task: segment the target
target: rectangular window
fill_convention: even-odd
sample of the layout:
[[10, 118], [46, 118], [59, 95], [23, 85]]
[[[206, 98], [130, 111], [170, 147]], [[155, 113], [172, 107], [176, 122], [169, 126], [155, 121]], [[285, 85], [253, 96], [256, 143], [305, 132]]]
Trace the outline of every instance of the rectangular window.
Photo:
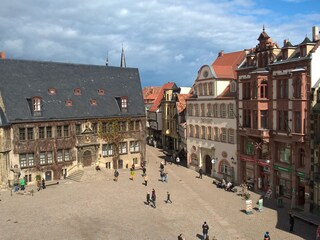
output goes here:
[[134, 121], [130, 121], [129, 126], [129, 131], [134, 131]]
[[28, 155], [27, 153], [28, 159], [28, 164], [29, 168], [30, 166], [34, 166], [35, 165], [34, 158], [34, 154], [33, 153], [29, 153]]
[[213, 83], [211, 83], [213, 82], [209, 83], [209, 95], [212, 96], [213, 96]]
[[50, 150], [50, 152], [47, 152], [47, 162], [48, 164], [52, 164], [53, 162], [53, 154]]
[[102, 133], [106, 133], [107, 131], [107, 123], [103, 122], [105, 123], [102, 123]]
[[63, 126], [64, 132], [64, 137], [69, 137], [69, 125], [65, 125]]
[[199, 116], [199, 108], [198, 104], [196, 104], [194, 105], [195, 111], [195, 115], [193, 116]]
[[266, 83], [262, 83], [260, 86], [260, 98], [268, 98], [268, 85]]
[[59, 162], [63, 162], [63, 151], [61, 150], [57, 150], [57, 161]]
[[39, 156], [40, 164], [41, 165], [47, 164], [46, 163], [46, 159], [45, 152], [40, 152]]
[[80, 135], [81, 133], [81, 124], [77, 124], [75, 125], [76, 129], [76, 135]]
[[220, 109], [221, 107], [221, 117], [224, 118], [226, 117], [226, 105], [225, 104], [221, 104]]
[[295, 119], [294, 117], [295, 124], [295, 132], [297, 133], [301, 133], [301, 112], [298, 112], [298, 111], [294, 113], [294, 114]]
[[213, 111], [214, 117], [218, 117], [218, 106], [219, 105], [215, 104], [213, 106]]
[[126, 122], [124, 121], [120, 122], [119, 123], [119, 131], [122, 132], [126, 132]]
[[65, 149], [64, 152], [64, 160], [66, 161], [70, 161], [71, 159], [70, 149]]
[[212, 127], [208, 127], [208, 131], [207, 136], [208, 136], [208, 140], [212, 140]]
[[47, 127], [46, 128], [47, 137], [46, 135], [47, 138], [52, 138], [52, 128], [53, 127], [49, 126]]
[[127, 152], [127, 143], [125, 142], [121, 142], [123, 143], [120, 143], [119, 153], [122, 154], [126, 154]]
[[201, 128], [201, 138], [204, 139], [205, 139], [206, 135], [206, 128], [207, 127], [203, 126]]
[[227, 138], [227, 132], [226, 128], [222, 128], [221, 131], [221, 140], [222, 142], [226, 142]]
[[98, 127], [97, 123], [93, 123], [92, 125], [92, 129], [95, 135], [96, 134], [98, 133]]
[[24, 141], [26, 138], [26, 132], [25, 128], [19, 128], [19, 139], [20, 141]]
[[135, 121], [135, 129], [136, 131], [140, 131], [140, 121]]
[[36, 113], [36, 111], [41, 111], [41, 99], [39, 98], [33, 98], [33, 109]]
[[138, 158], [133, 158], [133, 164], [136, 164], [134, 165], [138, 164]]
[[232, 143], [233, 145], [234, 141], [234, 129], [229, 129], [229, 136], [228, 134], [229, 140], [228, 139], [229, 143]]
[[253, 113], [253, 127], [254, 129], [258, 129], [258, 111], [254, 110]]
[[19, 156], [20, 160], [19, 158], [20, 162], [20, 166], [21, 168], [26, 167], [27, 167], [27, 155], [25, 154], [20, 154]]
[[268, 123], [268, 112], [267, 110], [263, 110], [261, 111], [260, 111], [261, 127], [263, 129], [267, 129], [269, 128]]
[[102, 153], [103, 157], [112, 156], [113, 156], [113, 144], [104, 144], [102, 147]]
[[56, 126], [56, 134], [57, 138], [61, 138], [62, 136], [62, 126]]
[[131, 141], [130, 144], [130, 152], [139, 152], [140, 150], [140, 142], [138, 141]]
[[122, 108], [127, 108], [127, 98], [122, 97], [121, 100], [121, 108], [124, 109]]
[[291, 160], [291, 145], [287, 144], [280, 143], [279, 146], [278, 151], [279, 157], [279, 161], [282, 162], [287, 163], [289, 164]]
[[200, 105], [201, 109], [200, 113], [203, 118], [205, 115], [205, 104], [202, 104]]
[[27, 139], [29, 140], [33, 140], [33, 128], [27, 128]]
[[39, 139], [44, 139], [45, 137], [45, 127], [39, 127]]
[[[190, 104], [188, 106], [188, 114], [189, 116], [193, 116], [193, 106], [194, 105]], [[320, 97], [320, 94], [319, 95]], [[319, 97], [319, 99], [320, 99], [320, 98]]]
[[228, 117], [230, 118], [234, 118], [234, 105], [233, 104], [229, 104], [228, 107]]

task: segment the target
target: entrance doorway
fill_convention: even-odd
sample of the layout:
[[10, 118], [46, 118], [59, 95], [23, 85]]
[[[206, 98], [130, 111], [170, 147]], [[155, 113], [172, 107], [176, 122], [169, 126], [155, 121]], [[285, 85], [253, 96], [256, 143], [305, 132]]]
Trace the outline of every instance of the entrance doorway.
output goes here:
[[123, 168], [123, 160], [121, 159], [119, 160], [118, 161], [118, 168], [121, 169]]
[[212, 167], [211, 157], [208, 155], [206, 155], [205, 158], [205, 172], [207, 175], [211, 175]]
[[92, 162], [92, 158], [91, 151], [88, 150], [84, 152], [83, 156], [83, 160], [82, 163], [83, 161], [83, 166], [91, 166]]
[[305, 202], [305, 187], [303, 186], [299, 186], [298, 191], [298, 205], [303, 206]]
[[48, 181], [52, 181], [52, 171], [46, 171], [45, 174], [45, 180]]

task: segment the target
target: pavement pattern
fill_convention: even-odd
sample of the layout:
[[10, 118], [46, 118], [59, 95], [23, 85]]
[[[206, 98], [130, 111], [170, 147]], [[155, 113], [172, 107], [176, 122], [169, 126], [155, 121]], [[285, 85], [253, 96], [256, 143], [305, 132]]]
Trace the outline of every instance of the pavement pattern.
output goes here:
[[[181, 232], [186, 240], [193, 239], [202, 239], [202, 225], [205, 220], [210, 227], [209, 232], [210, 239], [224, 240], [235, 239], [241, 240], [262, 239], [265, 231], [269, 231], [272, 240], [315, 239], [316, 227], [296, 219], [293, 233], [289, 233], [289, 217], [286, 208], [277, 208], [275, 200], [271, 199], [265, 199], [265, 205], [262, 212], [254, 210], [252, 215], [245, 214], [245, 200], [236, 194], [216, 188], [212, 178], [205, 176], [201, 179], [197, 178], [198, 174], [193, 170], [174, 164], [167, 164], [164, 169], [168, 174], [168, 183], [160, 181], [159, 166], [164, 157], [162, 150], [147, 146], [147, 165], [148, 185], [145, 187], [141, 169], [137, 170], [133, 181], [129, 180], [130, 170], [121, 168], [118, 182], [113, 182], [113, 170], [103, 169], [97, 172], [93, 167], [84, 168], [79, 182], [68, 179], [60, 181], [58, 185], [52, 185], [38, 192], [35, 186], [27, 186], [28, 193], [33, 188], [34, 194], [13, 193], [6, 191], [0, 193], [0, 240], [23, 239], [35, 240], [39, 239], [114, 240], [122, 239], [143, 240], [165, 240], [176, 239]], [[147, 191], [151, 192], [153, 188], [157, 193], [156, 209], [145, 204]], [[250, 192], [254, 209], [260, 195]], [[172, 204], [165, 202], [167, 190], [171, 193]]]

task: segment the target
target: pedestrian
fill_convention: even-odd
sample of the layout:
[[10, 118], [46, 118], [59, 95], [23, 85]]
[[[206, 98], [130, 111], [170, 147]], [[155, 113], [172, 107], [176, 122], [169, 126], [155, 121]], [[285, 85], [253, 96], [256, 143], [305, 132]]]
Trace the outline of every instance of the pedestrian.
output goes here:
[[163, 170], [164, 170], [164, 165], [162, 161], [160, 164], [160, 169]]
[[153, 207], [156, 208], [156, 194], [154, 189], [152, 190], [151, 199], [153, 203]]
[[294, 217], [292, 212], [290, 209], [289, 214], [289, 218], [290, 228], [290, 232], [293, 232], [294, 224]]
[[22, 178], [21, 177], [20, 182], [21, 191], [24, 191], [25, 189], [25, 180], [26, 179]]
[[164, 174], [164, 181], [167, 182], [168, 180], [168, 173], [166, 171]]
[[171, 204], [172, 202], [170, 198], [170, 194], [167, 190], [167, 198], [166, 203], [168, 203], [170, 201]]
[[160, 176], [162, 183], [164, 180], [164, 174], [163, 170], [160, 170]]
[[134, 178], [135, 172], [133, 168], [132, 167], [130, 172], [131, 178], [129, 179], [134, 180]]
[[147, 186], [148, 180], [148, 178], [146, 174], [144, 177], [145, 186]]
[[15, 177], [14, 184], [14, 192], [20, 191], [19, 190], [19, 179], [16, 179]]
[[136, 165], [132, 164], [132, 169], [135, 170], [135, 166]]
[[203, 169], [201, 167], [199, 170], [199, 178], [202, 179], [203, 171]]
[[44, 178], [42, 178], [42, 189], [45, 189], [46, 188], [46, 184]]
[[205, 221], [202, 226], [203, 238], [205, 240], [207, 240], [208, 236], [208, 232], [209, 228], [208, 224], [205, 222], [207, 221]]
[[271, 240], [269, 233], [270, 232], [266, 232], [264, 235], [264, 240]]
[[144, 166], [142, 170], [143, 170], [143, 176], [147, 175], [146, 174], [146, 168]]
[[95, 169], [97, 170], [95, 171], [101, 171], [101, 169], [99, 165], [97, 165]]
[[118, 179], [119, 173], [117, 169], [115, 169], [114, 174], [114, 181], [118, 181]]
[[41, 183], [39, 178], [37, 181], [37, 190], [40, 191], [41, 189]]
[[147, 192], [146, 199], [147, 205], [151, 204], [150, 203], [150, 194], [151, 193]]
[[185, 240], [184, 236], [182, 235], [184, 234], [181, 234], [178, 236], [178, 240]]

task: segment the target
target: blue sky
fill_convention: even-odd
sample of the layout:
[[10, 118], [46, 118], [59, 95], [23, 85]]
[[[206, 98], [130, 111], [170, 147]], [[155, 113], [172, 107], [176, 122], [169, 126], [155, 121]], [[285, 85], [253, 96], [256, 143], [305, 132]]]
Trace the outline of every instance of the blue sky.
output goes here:
[[119, 66], [122, 44], [125, 51], [127, 67], [139, 68], [142, 86], [159, 86], [170, 81], [176, 82], [178, 86], [192, 86], [201, 65], [212, 63], [221, 49], [227, 52], [238, 51], [256, 46], [258, 37], [264, 24], [269, 36], [281, 47], [284, 39], [289, 39], [292, 44], [300, 44], [306, 35], [312, 37], [311, 28], [315, 25], [320, 27], [320, 0], [271, 0], [267, 1], [257, 0], [139, 0], [132, 1], [118, 0], [30, 0], [26, 1], [14, 0], [1, 0], [0, 17], [0, 51], [5, 51], [8, 58], [104, 65], [107, 54], [109, 58], [109, 65]]

